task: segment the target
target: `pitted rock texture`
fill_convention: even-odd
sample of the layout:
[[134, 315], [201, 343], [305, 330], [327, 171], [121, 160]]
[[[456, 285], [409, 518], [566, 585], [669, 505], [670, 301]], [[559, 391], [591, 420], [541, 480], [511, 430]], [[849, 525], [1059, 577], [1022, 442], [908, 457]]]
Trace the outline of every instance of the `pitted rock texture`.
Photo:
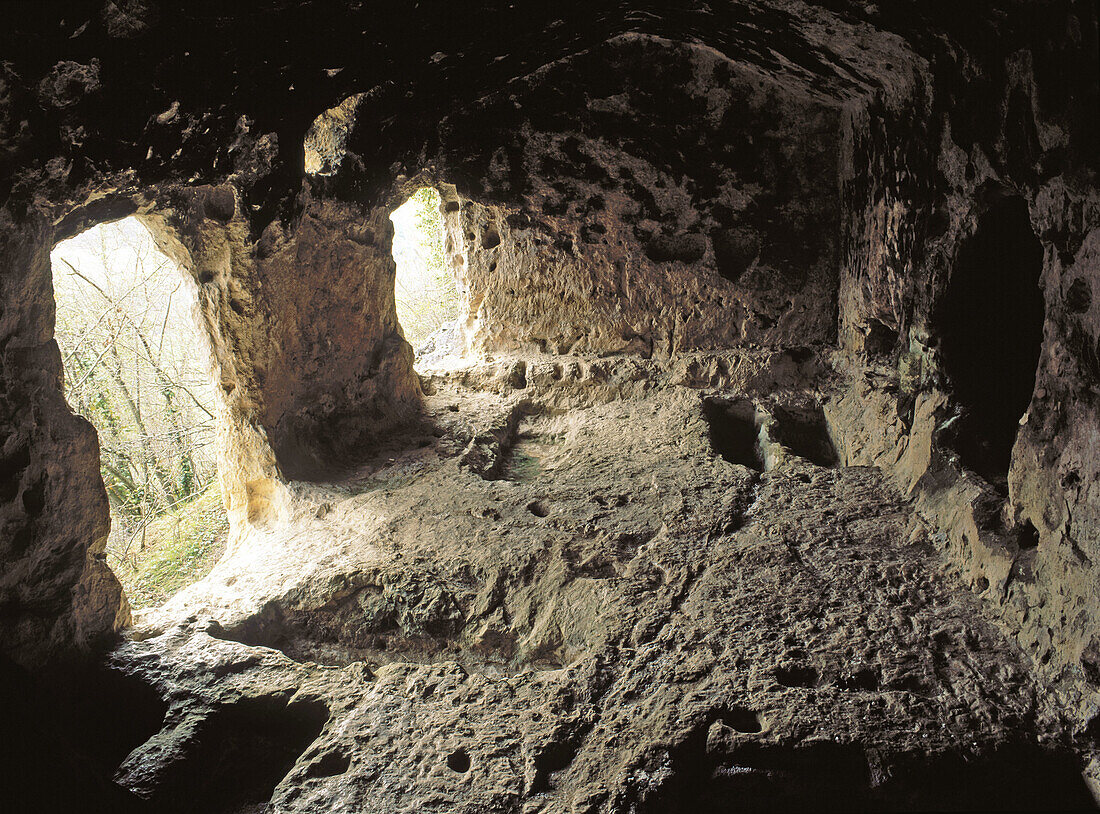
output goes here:
[[[836, 152], [840, 133], [837, 101], [808, 87], [785, 85], [761, 70], [744, 67], [713, 49], [632, 34], [541, 69], [442, 123], [443, 158], [459, 177], [478, 178], [506, 202], [501, 206], [466, 205], [449, 225], [448, 239], [468, 257], [461, 278], [468, 288], [475, 344], [499, 348], [535, 346], [561, 353], [627, 351], [649, 355], [751, 342], [793, 344], [829, 341], [835, 334], [835, 316], [815, 304], [836, 298], [835, 230], [822, 227], [836, 210]], [[502, 163], [469, 154], [472, 139], [505, 146]], [[573, 77], [598, 75], [601, 81], [578, 83]]]
[[[1044, 701], [1020, 651], [980, 615], [978, 600], [942, 568], [932, 532], [877, 468], [818, 466], [776, 440], [795, 411], [782, 407], [813, 395], [774, 386], [723, 391], [755, 403], [761, 416], [762, 471], [726, 460], [715, 447], [714, 416], [708, 423], [702, 392], [614, 364], [590, 366], [572, 393], [537, 383], [559, 361], [527, 359], [528, 387], [509, 388], [504, 362], [476, 390], [438, 378], [423, 439], [339, 485], [302, 492], [303, 512], [284, 533], [248, 539], [207, 578], [158, 612], [150, 628], [111, 655], [112, 668], [142, 679], [173, 701], [163, 730], [129, 756], [117, 774], [122, 785], [171, 805], [169, 776], [189, 777], [211, 761], [202, 733], [266, 704], [293, 723], [295, 707], [327, 709], [325, 727], [271, 792], [274, 811], [720, 811], [735, 797], [751, 808], [812, 805], [824, 809], [1045, 804], [1049, 795], [1077, 804], [1088, 801], [1057, 712]], [[1027, 765], [1027, 787], [1010, 776]]]
[[[718, 808], [736, 794], [764, 805], [898, 807], [1078, 802], [1075, 772], [1100, 743], [1100, 457], [1100, 365], [1097, 8], [1084, 0], [952, 3], [773, 0], [635, 5], [613, 2], [405, 4], [382, 15], [368, 3], [170, 4], [149, 0], [11, 5], [0, 37], [0, 646], [17, 729], [64, 697], [71, 734], [0, 738], [27, 748], [13, 767], [65, 764], [49, 794], [142, 806], [105, 776], [128, 747], [118, 780], [153, 805], [246, 811], [274, 798], [276, 809], [661, 811]], [[91, 428], [65, 408], [48, 267], [50, 246], [99, 222], [137, 215], [195, 285], [217, 385], [221, 481], [232, 525], [229, 554], [209, 578], [136, 624], [101, 554], [109, 520]], [[454, 339], [471, 357], [419, 375], [394, 313], [391, 212], [419, 185], [440, 189], [450, 263], [468, 298]], [[99, 761], [81, 678], [127, 633], [109, 660], [142, 713]], [[1012, 287], [997, 277], [996, 245], [1026, 263]], [[1100, 795], [1100, 757], [1085, 772]]]
[[[1096, 114], [1096, 9], [1069, 1], [992, 8], [781, 2], [652, 9], [568, 3], [546, 10], [489, 4], [457, 20], [426, 6], [404, 10], [384, 27], [364, 6], [274, 5], [260, 27], [252, 14], [136, 3], [81, 8], [66, 16], [21, 3], [10, 17], [3, 82], [0, 187], [12, 233], [45, 245], [96, 222], [139, 212], [209, 293], [203, 309], [227, 403], [223, 412], [224, 486], [236, 530], [286, 517], [285, 479], [338, 476], [417, 411], [417, 387], [392, 309], [389, 211], [419, 182], [447, 189], [452, 258], [470, 293], [466, 342], [477, 351], [514, 348], [664, 356], [745, 343], [787, 347], [837, 342], [848, 351], [905, 359], [936, 380], [934, 306], [947, 287], [954, 256], [995, 194], [1024, 197], [1046, 251], [1045, 300], [1060, 325], [1064, 289], [1072, 316], [1061, 328], [1067, 353], [1087, 376], [1097, 338], [1088, 325], [1089, 255], [1074, 262], [1095, 221], [1089, 207]], [[10, 299], [12, 324], [44, 325], [43, 290]], [[4, 257], [16, 290], [43, 284], [15, 250]], [[107, 599], [95, 627], [106, 633], [123, 619], [119, 599]], [[87, 559], [95, 541], [82, 533], [65, 557]], [[1042, 464], [1041, 482], [1052, 485], [1069, 475]], [[268, 56], [288, 45], [295, 58], [275, 67]], [[1040, 503], [1058, 503], [1050, 487], [1030, 488]], [[1074, 409], [1089, 410], [1072, 386]], [[507, 48], [493, 33], [508, 28]]]

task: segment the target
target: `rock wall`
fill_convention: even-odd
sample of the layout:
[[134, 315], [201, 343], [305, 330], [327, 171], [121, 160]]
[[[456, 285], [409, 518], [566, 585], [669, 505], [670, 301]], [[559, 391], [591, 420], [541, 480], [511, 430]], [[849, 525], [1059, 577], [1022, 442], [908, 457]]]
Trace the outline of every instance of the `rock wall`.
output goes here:
[[[1093, 656], [1096, 536], [1074, 516], [1091, 517], [1095, 412], [1096, 323], [1089, 318], [1097, 262], [1087, 247], [1096, 224], [1095, 154], [1081, 153], [1077, 139], [1095, 130], [1095, 113], [1081, 106], [1096, 98], [1096, 72], [1079, 61], [1096, 52], [1096, 13], [1072, 4], [1029, 9], [1003, 30], [998, 47], [979, 35], [992, 29], [989, 20], [960, 17], [956, 31], [969, 48], [969, 61], [930, 48], [930, 67], [912, 104], [883, 100], [853, 120], [849, 169], [845, 171], [846, 259], [840, 282], [840, 347], [885, 363], [884, 378], [865, 377], [834, 402], [832, 418], [849, 462], [873, 462], [892, 472], [942, 530], [944, 552], [1043, 668], [1077, 704], [1085, 721], [1096, 712], [1090, 689], [1097, 675]], [[1041, 346], [1022, 350], [1017, 340], [1027, 326], [1003, 321], [988, 345], [987, 366], [1005, 374], [986, 383], [988, 401], [1009, 400], [1014, 386], [1032, 395], [1012, 415], [1002, 462], [990, 472], [959, 446], [959, 433], [982, 433], [982, 425], [1000, 422], [992, 407], [965, 403], [966, 381], [953, 380], [948, 357], [953, 326], [943, 322], [952, 286], [982, 225], [1033, 232], [1037, 255], [1036, 286], [1013, 296], [1041, 298], [1046, 310]], [[960, 309], [960, 319], [976, 321], [1005, 303], [1001, 289], [1012, 284], [994, 274], [987, 288], [970, 291], [973, 301]], [[970, 83], [946, 73], [944, 64], [960, 66]], [[1009, 220], [1013, 200], [1024, 215]]]
[[266, 327], [264, 352], [256, 373], [264, 404], [263, 419], [283, 475], [292, 479], [337, 478], [387, 433], [415, 414], [421, 390], [412, 370], [412, 350], [399, 331], [394, 304], [395, 267], [391, 252], [393, 228], [386, 210], [312, 198], [306, 190], [302, 210], [289, 235], [274, 227], [260, 241], [255, 267]]
[[237, 192], [231, 184], [215, 186], [177, 187], [166, 190], [142, 218], [162, 250], [181, 267], [197, 289], [199, 335], [210, 339], [207, 347], [195, 350], [211, 361], [210, 375], [219, 386], [215, 391], [219, 481], [234, 531], [249, 523], [263, 525], [285, 515], [279, 472], [262, 420], [263, 395], [256, 378], [257, 358], [264, 356], [263, 313], [257, 306], [258, 285], [247, 239], [248, 230], [237, 210]]
[[[93, 431], [64, 404], [47, 259], [52, 244], [96, 223], [137, 213], [194, 279], [219, 384], [223, 484], [236, 534], [279, 524], [299, 510], [292, 481], [340, 478], [420, 415], [422, 391], [394, 314], [390, 211], [420, 183], [443, 190], [449, 256], [468, 292], [467, 338], [474, 351], [641, 355], [680, 370], [690, 352], [762, 345], [797, 364], [835, 351], [826, 412], [842, 464], [883, 467], [933, 526], [940, 551], [1085, 721], [1095, 720], [1100, 672], [1100, 536], [1100, 399], [1100, 195], [1097, 191], [1097, 22], [1095, 5], [1069, 0], [1003, 4], [776, 2], [640, 10], [572, 2], [535, 10], [486, 4], [457, 19], [432, 7], [398, 10], [383, 25], [365, 5], [274, 4], [264, 18], [227, 8], [176, 9], [156, 2], [81, 3], [66, 11], [22, 3], [9, 14], [0, 75], [0, 646], [11, 660], [36, 669], [86, 651], [129, 623], [125, 600], [100, 555], [109, 522]], [[1045, 308], [1037, 369], [1010, 372], [1032, 396], [999, 471], [977, 470], [959, 444], [959, 428], [981, 423], [981, 396], [969, 397], [949, 361], [952, 329], [945, 307], [983, 224], [1004, 203], [1026, 214], [1042, 255], [1036, 291]], [[692, 380], [725, 382], [719, 361]]]
[[836, 300], [836, 101], [802, 83], [784, 83], [754, 66], [740, 64], [713, 49], [638, 35], [626, 35], [539, 69], [440, 123], [439, 174], [467, 198], [451, 238], [464, 243], [473, 341], [480, 348], [511, 349], [534, 346], [551, 352], [632, 352], [650, 356], [751, 342], [769, 345], [823, 343], [835, 336], [835, 314], [824, 304]]
[[61, 354], [52, 338], [54, 307], [49, 255], [52, 231], [48, 222], [37, 216], [16, 224], [6, 212], [0, 221], [0, 293], [0, 360], [0, 557], [4, 563], [0, 576], [0, 633], [6, 652], [26, 666], [39, 668], [70, 653], [74, 647], [90, 647], [130, 622], [130, 613], [118, 582], [103, 559], [109, 526], [107, 495], [99, 476], [99, 450], [95, 431], [85, 420], [71, 414], [62, 394]]
[[1100, 287], [1100, 232], [1096, 227], [1100, 204], [1095, 189], [1075, 194], [1058, 180], [1037, 194], [1032, 212], [1041, 232], [1048, 240], [1042, 281], [1047, 310], [1044, 344], [1034, 395], [1014, 449], [1009, 479], [1011, 512], [1032, 524], [1038, 533], [1037, 548], [1019, 561], [1021, 583], [1008, 611], [1042, 661], [1048, 661], [1070, 681], [1096, 686], [1100, 677], [1100, 617], [1094, 600], [1100, 590], [1100, 577], [1095, 566], [1100, 556], [1100, 525], [1096, 514], [1100, 503], [1100, 463], [1097, 459], [1100, 421], [1100, 311], [1090, 295]]

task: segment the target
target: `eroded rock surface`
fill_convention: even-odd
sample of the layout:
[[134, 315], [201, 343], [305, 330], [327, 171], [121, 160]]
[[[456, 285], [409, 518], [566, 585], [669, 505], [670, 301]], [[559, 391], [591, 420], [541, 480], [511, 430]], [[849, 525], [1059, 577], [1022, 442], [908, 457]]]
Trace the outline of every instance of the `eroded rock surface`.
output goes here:
[[[1060, 714], [1041, 694], [1019, 649], [981, 615], [978, 599], [942, 567], [941, 539], [876, 467], [817, 465], [791, 447], [817, 458], [830, 446], [828, 428], [805, 421], [815, 392], [790, 389], [783, 358], [764, 358], [755, 385], [727, 381], [722, 391], [755, 405], [747, 416], [703, 408], [713, 391], [674, 384], [676, 373], [641, 364], [548, 358], [500, 361], [459, 376], [437, 377], [423, 433], [341, 484], [300, 490], [298, 514], [289, 528], [247, 539], [204, 580], [155, 613], [137, 640], [112, 653], [112, 668], [147, 682], [175, 701], [163, 730], [129, 756], [117, 776], [122, 784], [158, 799], [174, 786], [161, 775], [197, 771], [211, 760], [202, 732], [269, 704], [291, 738], [296, 706], [327, 709], [326, 723], [272, 793], [276, 810], [605, 811], [721, 810], [735, 797], [750, 807], [901, 807], [1045, 804], [1049, 794], [1076, 805], [1088, 801]], [[747, 421], [757, 466], [728, 461], [720, 438], [735, 421]], [[526, 366], [525, 387], [508, 383], [517, 360]], [[1026, 784], [1011, 778], [1026, 766]]]
[[[19, 810], [56, 810], [65, 796], [133, 810], [273, 811], [720, 811], [735, 799], [757, 808], [1084, 805], [1080, 772], [1100, 791], [1100, 362], [1097, 11], [1089, 2], [934, 3], [773, 0], [719, 4], [485, 3], [461, 11], [426, 2], [378, 12], [371, 4], [269, 3], [262, 8], [99, 0], [66, 5], [14, 3], [0, 32], [0, 630], [5, 724], [12, 723]], [[99, 222], [137, 215], [195, 288], [216, 385], [220, 476], [232, 527], [229, 552], [210, 577], [136, 621], [102, 556], [109, 521], [93, 430], [65, 407], [48, 266], [49, 247]], [[394, 313], [391, 211], [424, 184], [440, 191], [447, 261], [467, 298], [442, 354], [415, 360]], [[120, 727], [100, 699], [133, 714]]]

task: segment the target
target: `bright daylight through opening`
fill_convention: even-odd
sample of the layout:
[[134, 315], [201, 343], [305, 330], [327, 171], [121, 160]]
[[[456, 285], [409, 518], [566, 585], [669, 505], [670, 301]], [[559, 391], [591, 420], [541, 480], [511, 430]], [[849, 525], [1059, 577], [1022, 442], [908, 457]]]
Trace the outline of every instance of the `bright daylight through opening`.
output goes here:
[[71, 408], [94, 424], [100, 440], [101, 473], [109, 498], [112, 522], [106, 557], [134, 608], [154, 607], [209, 572], [225, 547], [228, 523], [216, 476], [214, 397], [205, 340], [198, 330], [194, 286], [168, 257], [158, 250], [146, 228], [134, 217], [99, 226], [57, 245], [51, 255], [57, 311], [56, 338], [63, 357], [65, 393]]
[[394, 225], [393, 254], [397, 269], [395, 292], [397, 316], [407, 339], [413, 347], [418, 359], [427, 355], [461, 353], [461, 333], [458, 321], [461, 314], [463, 298], [454, 275], [446, 263], [440, 196], [434, 188], [426, 187], [419, 190], [390, 216]]

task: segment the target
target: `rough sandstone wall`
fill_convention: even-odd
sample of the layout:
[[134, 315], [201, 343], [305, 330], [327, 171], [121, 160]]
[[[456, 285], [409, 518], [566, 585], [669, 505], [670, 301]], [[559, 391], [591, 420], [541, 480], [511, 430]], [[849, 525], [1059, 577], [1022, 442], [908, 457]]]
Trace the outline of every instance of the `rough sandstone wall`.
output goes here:
[[535, 70], [441, 121], [438, 152], [429, 154], [437, 179], [455, 184], [461, 204], [449, 226], [450, 249], [463, 255], [462, 276], [470, 292], [469, 340], [482, 350], [534, 347], [555, 352], [629, 352], [666, 357], [678, 352], [743, 344], [774, 346], [828, 343], [836, 337], [837, 259], [841, 210], [838, 153], [847, 109], [864, 106], [876, 88], [904, 102], [910, 95], [922, 60], [889, 34], [834, 20], [837, 27], [809, 28], [820, 73], [805, 70], [797, 53], [785, 64], [738, 59], [737, 51], [637, 34], [623, 35]]
[[119, 584], [102, 557], [109, 529], [107, 495], [99, 476], [99, 451], [95, 430], [84, 420], [71, 414], [62, 394], [61, 354], [52, 338], [54, 311], [49, 253], [52, 245], [52, 228], [41, 216], [16, 224], [6, 212], [0, 215], [0, 452], [0, 636], [6, 652], [26, 667], [37, 668], [66, 655], [74, 647], [88, 647], [129, 622], [130, 614]]
[[[398, 331], [393, 302], [392, 226], [384, 209], [365, 217], [359, 208], [333, 202], [308, 203], [286, 232], [277, 223], [253, 243], [240, 207], [242, 191], [231, 183], [202, 186], [165, 186], [154, 199], [139, 193], [113, 195], [111, 206], [77, 206], [62, 222], [61, 234], [75, 233], [100, 219], [137, 213], [161, 246], [190, 276], [200, 292], [197, 318], [210, 343], [195, 352], [212, 360], [211, 374], [219, 384], [218, 425], [220, 479], [235, 537], [287, 517], [287, 478], [336, 477], [383, 434], [415, 414], [421, 391], [411, 368], [413, 353]], [[8, 420], [3, 442], [5, 570], [3, 575], [4, 639], [19, 662], [32, 667], [74, 646], [82, 650], [129, 623], [129, 609], [102, 555], [109, 525], [106, 497], [98, 471], [98, 449], [93, 428], [70, 412], [63, 398], [60, 354], [52, 339], [53, 306], [49, 252], [56, 239], [46, 219], [37, 218], [5, 231], [5, 386]]]
[[419, 403], [419, 384], [412, 372], [412, 350], [399, 331], [394, 304], [395, 267], [391, 250], [393, 228], [387, 210], [313, 198], [307, 189], [299, 217], [288, 235], [275, 227], [261, 242], [254, 265], [267, 341], [256, 369], [257, 385], [263, 399], [263, 421], [282, 472], [287, 478], [336, 478], [387, 433], [414, 415]]
[[219, 479], [232, 527], [237, 533], [248, 524], [264, 525], [286, 514], [277, 465], [262, 423], [262, 396], [255, 375], [256, 358], [263, 352], [263, 312], [256, 306], [257, 288], [248, 238], [248, 230], [238, 210], [236, 189], [228, 184], [216, 186], [178, 187], [166, 190], [153, 209], [141, 217], [163, 251], [190, 277], [197, 290], [199, 332], [209, 339], [208, 345], [195, 351], [211, 360], [211, 375], [216, 383]]
[[[837, 395], [828, 411], [847, 463], [873, 463], [890, 471], [941, 531], [940, 543], [948, 558], [1087, 721], [1097, 710], [1091, 689], [1100, 677], [1097, 643], [1098, 539], [1096, 528], [1098, 323], [1092, 293], [1097, 285], [1095, 155], [1080, 146], [1095, 137], [1096, 55], [1096, 10], [1072, 4], [1031, 8], [1002, 32], [997, 46], [978, 35], [991, 24], [969, 19], [970, 62], [930, 48], [931, 65], [958, 64], [958, 76], [933, 69], [911, 104], [878, 103], [853, 118], [845, 181], [845, 261], [841, 269], [839, 327], [841, 352], [859, 351], [881, 364], [876, 374], [855, 375], [852, 388]], [[1017, 196], [1027, 202], [1031, 227], [1044, 249], [1039, 287], [1047, 315], [1033, 394], [1012, 448], [1007, 498], [965, 468], [951, 448], [947, 429], [960, 406], [945, 368], [937, 310], [981, 218], [1000, 196]], [[983, 298], [996, 300], [995, 283]]]
[[[4, 389], [2, 595], [4, 651], [29, 665], [63, 653], [126, 622], [117, 587], [98, 558], [107, 522], [91, 430], [66, 411], [51, 334], [48, 253], [51, 242], [100, 221], [139, 212], [196, 277], [224, 400], [222, 414], [227, 499], [237, 524], [270, 522], [284, 512], [282, 479], [332, 474], [417, 408], [418, 386], [393, 316], [389, 212], [417, 179], [456, 186], [448, 219], [452, 250], [472, 293], [469, 327], [477, 348], [661, 355], [741, 343], [780, 346], [839, 343], [855, 382], [830, 405], [835, 430], [848, 462], [876, 463], [894, 472], [944, 530], [944, 550], [1039, 659], [1096, 684], [1097, 504], [1097, 208], [1095, 186], [1096, 8], [1072, 1], [1013, 6], [1001, 18], [979, 5], [937, 18], [914, 3], [885, 8], [835, 2], [683, 9], [627, 22], [566, 4], [554, 19], [518, 21], [506, 55], [480, 11], [462, 22], [469, 49], [448, 46], [451, 23], [419, 10], [365, 49], [363, 9], [280, 8], [257, 30], [248, 15], [190, 16], [148, 3], [119, 17], [116, 3], [62, 23], [49, 10], [23, 12], [0, 72], [0, 173]], [[988, 486], [961, 472], [935, 435], [951, 410], [951, 386], [938, 366], [933, 313], [991, 186], [1024, 197], [1045, 252], [1046, 335], [1032, 407], [1013, 455], [1008, 512]], [[303, 179], [302, 142], [313, 118], [353, 96], [357, 128], [338, 145], [347, 158], [326, 177]], [[266, 55], [301, 34], [293, 65], [271, 70]], [[1012, 533], [1026, 520], [1039, 532], [1038, 548], [1022, 557]], [[149, 49], [149, 38], [169, 29], [173, 45]], [[871, 355], [882, 369], [868, 380], [862, 367]]]
[[835, 301], [837, 101], [800, 83], [781, 83], [763, 70], [737, 63], [713, 49], [633, 34], [539, 69], [442, 123], [441, 164], [458, 179], [476, 178], [475, 199], [463, 207], [459, 224], [467, 258], [464, 277], [470, 293], [475, 345], [484, 348], [538, 347], [555, 352], [636, 352], [648, 356], [751, 342], [770, 345], [824, 343], [835, 336], [835, 315], [820, 304]]
[[[1012, 511], [1033, 523], [1040, 535], [1033, 562], [1024, 562], [1022, 589], [1007, 612], [1026, 630], [1042, 660], [1048, 658], [1075, 684], [1082, 678], [1094, 686], [1100, 683], [1100, 613], [1095, 598], [1100, 595], [1100, 454], [1100, 306], [1093, 292], [1100, 292], [1100, 199], [1095, 190], [1072, 190], [1060, 178], [1043, 187], [1032, 206], [1033, 217], [1047, 245], [1042, 283], [1047, 306], [1046, 334], [1032, 403], [1016, 443], [1009, 479]], [[1034, 621], [1024, 624], [1029, 613]]]

